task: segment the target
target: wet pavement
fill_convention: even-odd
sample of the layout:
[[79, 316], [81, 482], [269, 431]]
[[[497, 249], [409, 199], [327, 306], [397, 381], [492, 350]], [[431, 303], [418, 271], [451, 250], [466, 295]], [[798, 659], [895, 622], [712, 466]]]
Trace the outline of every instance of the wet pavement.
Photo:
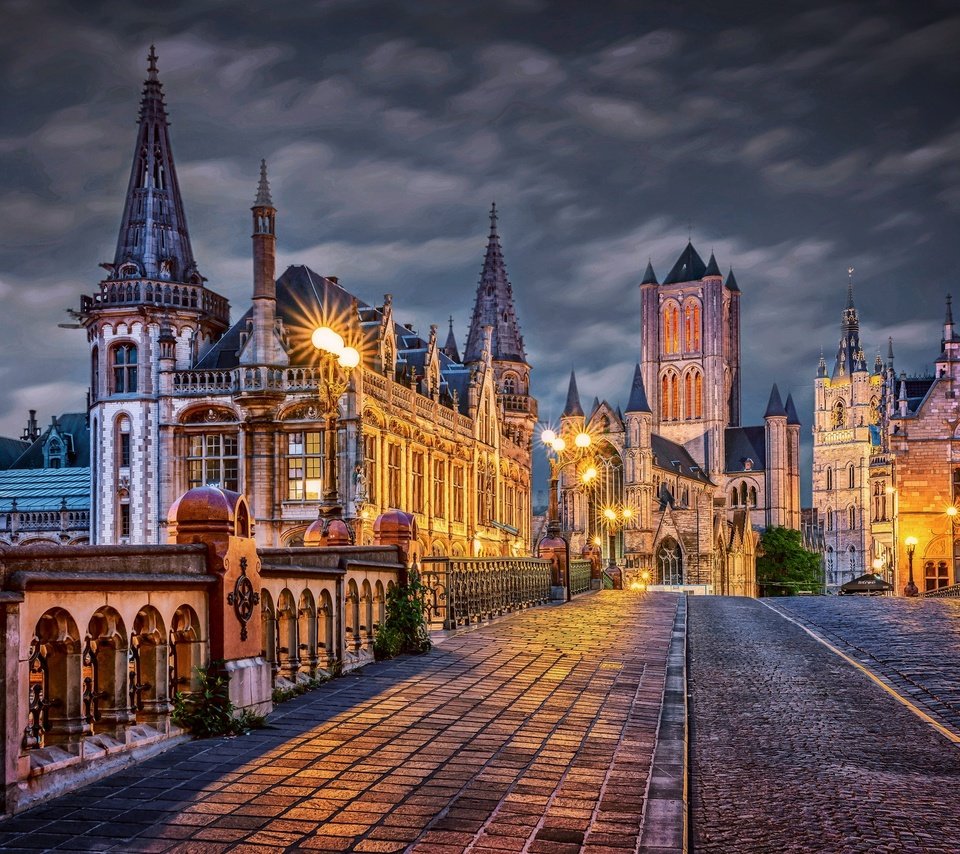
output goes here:
[[[243, 737], [192, 742], [0, 823], [0, 848], [8, 850], [160, 852], [393, 851], [605, 852], [678, 850], [680, 813], [668, 796], [682, 790], [682, 764], [656, 743], [675, 621], [682, 655], [682, 600], [675, 596], [644, 596], [607, 590], [562, 606], [531, 610], [446, 640], [429, 654], [369, 666], [278, 707], [267, 728]], [[681, 741], [683, 721], [665, 724]], [[646, 816], [649, 796], [658, 806]]]
[[[693, 851], [701, 852], [960, 852], [960, 749], [835, 653], [758, 601], [746, 599], [691, 597], [689, 604], [689, 673], [691, 744], [691, 798]], [[957, 672], [957, 657], [943, 658], [956, 641], [954, 609], [939, 602], [905, 603], [901, 601], [814, 597], [771, 601], [774, 606], [858, 641], [871, 652], [859, 655], [887, 668], [911, 663], [908, 672], [942, 694]]]

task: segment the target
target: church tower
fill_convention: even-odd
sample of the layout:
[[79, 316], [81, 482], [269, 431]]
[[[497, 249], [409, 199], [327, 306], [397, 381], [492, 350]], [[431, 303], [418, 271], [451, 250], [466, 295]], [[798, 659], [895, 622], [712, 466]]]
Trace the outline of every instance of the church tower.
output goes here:
[[151, 46], [140, 106], [138, 131], [130, 178], [114, 258], [103, 266], [108, 273], [93, 296], [82, 296], [78, 319], [87, 332], [91, 350], [90, 421], [92, 486], [91, 543], [155, 543], [164, 541], [166, 507], [160, 506], [160, 478], [171, 478], [172, 460], [161, 460], [160, 426], [164, 418], [160, 402], [164, 383], [173, 381], [174, 371], [186, 369], [228, 329], [229, 307], [227, 300], [206, 288], [194, 260], [170, 142], [168, 121], [155, 50]]
[[[484, 261], [477, 289], [474, 307], [463, 356], [464, 364], [482, 362], [486, 327], [492, 329], [491, 352], [495, 386], [507, 430], [522, 444], [530, 444], [537, 422], [536, 402], [530, 395], [530, 366], [527, 359], [514, 303], [512, 286], [508, 278], [499, 235], [496, 204], [492, 203], [490, 215], [490, 229]], [[446, 347], [457, 350], [451, 327]]]
[[880, 415], [885, 380], [882, 363], [872, 374], [868, 369], [860, 338], [859, 316], [854, 302], [852, 267], [848, 271], [847, 297], [841, 320], [841, 333], [833, 368], [829, 376], [825, 359], [821, 356], [815, 383], [813, 465], [813, 502], [823, 527], [826, 550], [826, 584], [835, 587], [869, 571], [874, 550], [870, 529], [870, 459], [872, 450], [880, 443], [881, 433]]
[[724, 429], [740, 423], [739, 289], [731, 272], [725, 285], [714, 255], [705, 263], [689, 242], [662, 283], [658, 283], [652, 264], [648, 265], [641, 284], [641, 373], [653, 414], [655, 432], [685, 447], [701, 467], [713, 478], [724, 471]]

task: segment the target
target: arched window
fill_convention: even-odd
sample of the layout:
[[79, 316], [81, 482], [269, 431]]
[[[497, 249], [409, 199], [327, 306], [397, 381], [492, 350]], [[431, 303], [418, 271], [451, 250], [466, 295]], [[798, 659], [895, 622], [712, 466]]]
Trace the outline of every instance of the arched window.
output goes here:
[[120, 416], [117, 420], [115, 426], [115, 435], [114, 439], [117, 458], [116, 462], [118, 469], [123, 468], [129, 468], [131, 462], [130, 458], [131, 444], [131, 423], [129, 418], [125, 416]]
[[116, 345], [112, 350], [113, 388], [113, 394], [136, 393], [138, 388], [137, 377], [137, 349], [135, 345], [128, 343]]
[[749, 492], [749, 497], [750, 507], [755, 508], [757, 507], [757, 491], [755, 487], [751, 485]]
[[947, 586], [949, 582], [949, 575], [947, 562], [944, 560], [937, 561], [929, 560], [924, 563], [924, 589], [928, 592]]
[[662, 421], [679, 420], [681, 416], [680, 403], [680, 381], [676, 373], [668, 372], [661, 377], [661, 398], [660, 405]]
[[733, 487], [731, 490], [730, 500], [731, 506], [738, 506], [738, 491], [736, 487]]
[[503, 379], [502, 392], [505, 394], [516, 394], [516, 378], [512, 375], [508, 375]]
[[666, 585], [676, 585], [683, 584], [683, 560], [681, 548], [677, 542], [669, 537], [662, 541], [657, 554], [658, 566], [658, 583]]
[[91, 352], [91, 399], [96, 400], [99, 396], [99, 348], [94, 346]]
[[679, 377], [675, 374], [671, 376], [671, 390], [672, 412], [672, 418], [675, 420], [679, 420], [680, 416], [680, 404]]
[[742, 481], [739, 488], [740, 495], [740, 499], [739, 503], [744, 506], [747, 506], [748, 496], [748, 491], [746, 482]]
[[851, 505], [848, 509], [848, 525], [849, 529], [854, 530], [857, 526], [857, 521], [856, 517], [857, 515], [855, 506]]
[[852, 489], [856, 487], [855, 470], [855, 466], [852, 462], [848, 468], [848, 487]]
[[851, 545], [849, 548], [849, 569], [852, 574], [856, 576], [857, 568], [857, 551], [855, 546]]
[[703, 417], [703, 375], [698, 371], [694, 377], [694, 417], [698, 419]]
[[684, 306], [684, 352], [697, 352], [700, 348], [700, 318], [701, 314], [700, 305], [697, 300], [689, 300]]
[[827, 531], [834, 531], [834, 515], [833, 510], [828, 508], [826, 513]]
[[826, 485], [825, 489], [829, 491], [833, 489], [833, 479], [832, 468], [828, 467], [826, 470]]
[[827, 575], [832, 577], [834, 570], [834, 550], [832, 546], [827, 547]]
[[837, 400], [833, 408], [833, 428], [838, 429], [846, 426], [846, 416], [844, 404], [842, 400]]
[[693, 374], [689, 372], [684, 376], [684, 411], [683, 409], [684, 418], [688, 420], [694, 418], [693, 382]]
[[680, 352], [680, 340], [679, 335], [680, 331], [679, 312], [679, 308], [676, 303], [670, 302], [663, 307], [661, 318], [663, 349], [664, 354], [675, 354]]

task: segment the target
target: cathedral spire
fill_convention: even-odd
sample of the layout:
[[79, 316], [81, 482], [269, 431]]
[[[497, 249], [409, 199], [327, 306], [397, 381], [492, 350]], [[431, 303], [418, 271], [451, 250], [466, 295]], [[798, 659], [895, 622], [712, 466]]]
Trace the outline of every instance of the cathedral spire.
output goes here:
[[583, 417], [584, 413], [581, 404], [574, 371], [571, 371], [571, 373], [565, 406], [562, 415], [565, 416], [576, 416]]
[[485, 326], [493, 327], [492, 357], [494, 361], [509, 361], [526, 363], [526, 357], [515, 309], [511, 284], [508, 279], [499, 236], [496, 204], [492, 203], [490, 215], [490, 231], [484, 261], [476, 294], [476, 299], [464, 353], [464, 362], [480, 361], [483, 348], [483, 330]]
[[947, 293], [946, 300], [946, 307], [943, 331], [943, 339], [940, 348], [945, 349], [946, 343], [956, 341], [954, 322], [952, 312], [952, 296]]
[[269, 184], [267, 176], [267, 168], [265, 159], [262, 159], [260, 166], [260, 175], [256, 198], [254, 203], [254, 207], [273, 207]]
[[629, 399], [626, 411], [628, 413], [637, 412], [650, 413], [651, 411], [646, 395], [643, 382], [641, 366], [637, 363], [635, 371]]
[[193, 257], [169, 136], [169, 124], [157, 67], [157, 55], [152, 45], [148, 57], [148, 76], [144, 83], [139, 112], [139, 127], [130, 179], [113, 263], [103, 265], [109, 270], [109, 279], [142, 278], [197, 284], [203, 283]]
[[854, 303], [853, 288], [853, 275], [854, 269], [851, 265], [847, 271], [848, 275], [847, 298], [845, 307], [842, 314], [841, 335], [832, 378], [836, 380], [847, 377], [856, 371], [866, 369], [859, 338], [859, 317]]
[[449, 318], [449, 330], [445, 345], [441, 351], [449, 358], [455, 362], [460, 362], [460, 357], [453, 327], [454, 320], [452, 314]]

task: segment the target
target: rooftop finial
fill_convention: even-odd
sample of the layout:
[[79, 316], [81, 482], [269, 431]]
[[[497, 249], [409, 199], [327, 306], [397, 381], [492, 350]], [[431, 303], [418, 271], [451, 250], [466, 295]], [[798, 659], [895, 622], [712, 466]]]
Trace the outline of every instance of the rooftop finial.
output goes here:
[[853, 291], [853, 284], [852, 277], [855, 269], [853, 266], [849, 266], [847, 271], [848, 273], [848, 285], [847, 304], [846, 308], [850, 309], [854, 308]]
[[148, 79], [154, 81], [158, 80], [157, 55], [155, 50], [155, 46], [151, 44], [148, 56]]
[[951, 325], [954, 323], [952, 315], [952, 295], [948, 293], [946, 296], [946, 307], [945, 324], [949, 324]]
[[490, 216], [489, 214], [490, 222], [490, 237], [494, 237], [498, 236], [497, 227], [497, 215], [496, 204], [494, 200], [491, 206]]
[[267, 175], [266, 161], [262, 158], [260, 166], [260, 175], [257, 194], [255, 201], [255, 206], [260, 207], [273, 207]]
[[888, 363], [892, 366], [894, 359], [893, 340], [891, 335], [888, 339]]

